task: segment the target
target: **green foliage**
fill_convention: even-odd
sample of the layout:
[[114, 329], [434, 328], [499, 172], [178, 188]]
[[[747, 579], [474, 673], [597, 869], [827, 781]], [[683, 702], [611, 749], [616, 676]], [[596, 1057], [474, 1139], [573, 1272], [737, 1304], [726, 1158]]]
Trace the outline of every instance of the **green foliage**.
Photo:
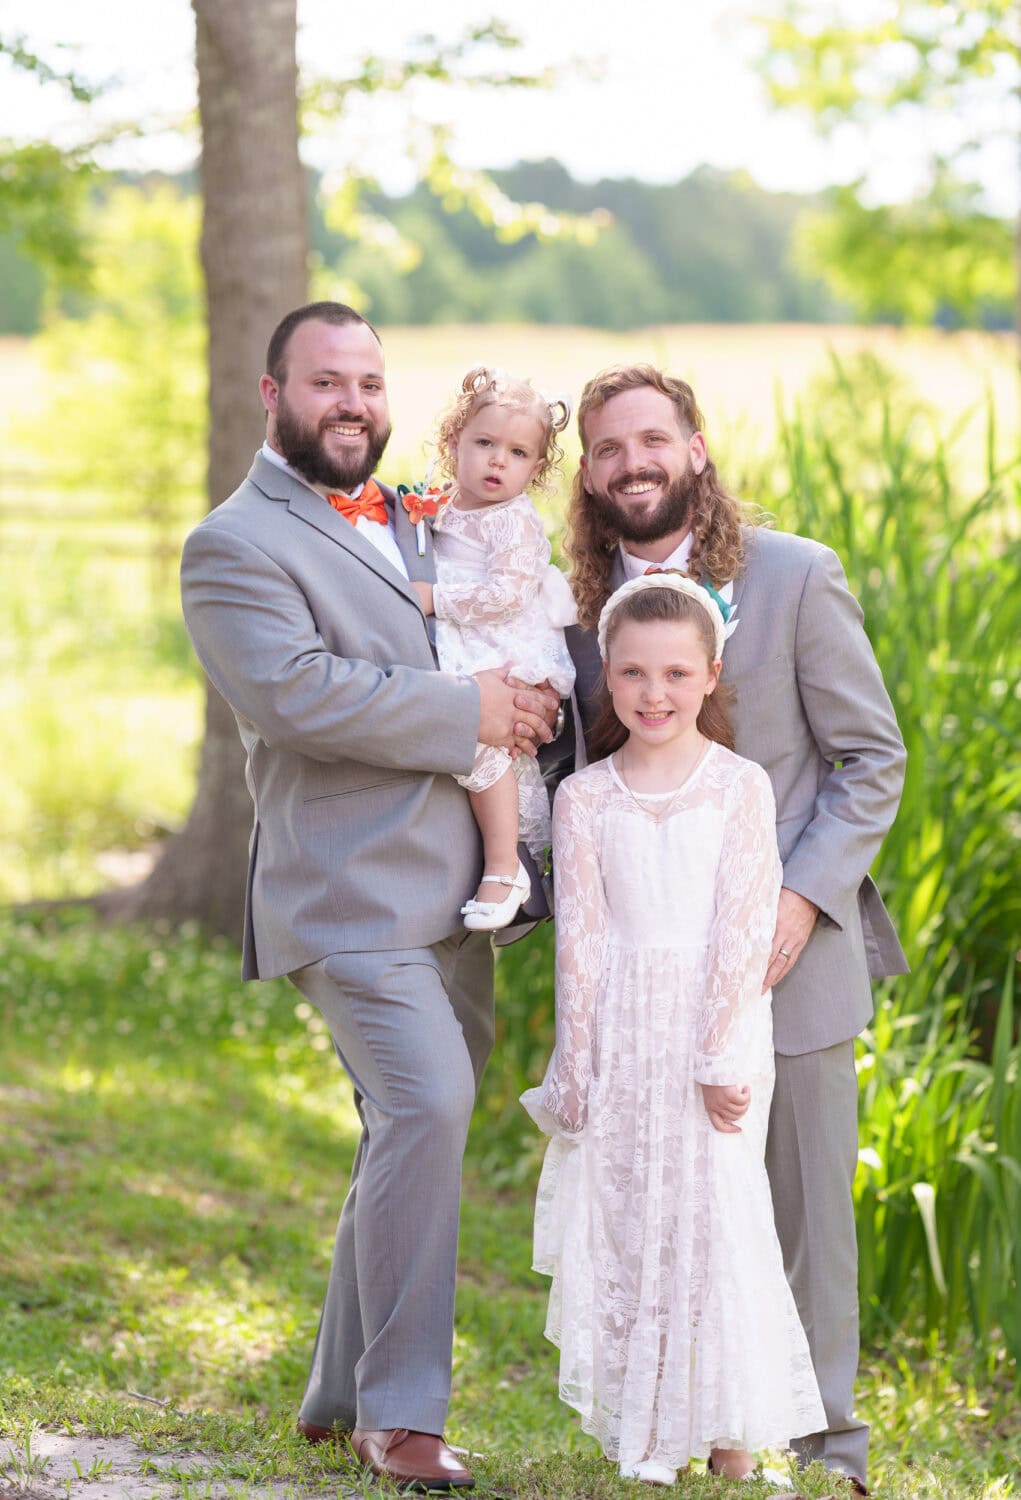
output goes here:
[[957, 492], [944, 442], [927, 436], [925, 412], [899, 403], [895, 390], [876, 406], [874, 366], [836, 366], [811, 407], [785, 422], [784, 461], [772, 501], [783, 523], [826, 541], [838, 551], [864, 608], [867, 628], [893, 696], [910, 758], [897, 824], [884, 843], [876, 873], [912, 964], [912, 974], [882, 987], [873, 1026], [861, 1038], [863, 1168], [857, 1182], [863, 1314], [869, 1337], [909, 1324], [951, 1346], [966, 1328], [984, 1357], [993, 1358], [1001, 1337], [1014, 1361], [1021, 1360], [1021, 1330], [1015, 1313], [1021, 1297], [1021, 1112], [1018, 1108], [1019, 1055], [1013, 1018], [1013, 971], [1021, 936], [1021, 897], [1016, 878], [1016, 809], [1021, 799], [1021, 767], [1004, 749], [1021, 739], [1021, 601], [1013, 584], [1021, 557], [1010, 524], [1021, 490], [1021, 461], [997, 470], [990, 458], [981, 492], [967, 500]]
[[[47, 452], [52, 482], [101, 496], [105, 507], [125, 515], [151, 519], [166, 533], [203, 487], [206, 418], [204, 353], [205, 345], [198, 261], [199, 205], [165, 185], [149, 190], [119, 187], [91, 211], [91, 239], [97, 266], [82, 317], [51, 316], [38, 345], [51, 374], [51, 406], [40, 428], [22, 434]], [[59, 412], [60, 443], [52, 444], [54, 412]]]
[[760, 64], [776, 107], [807, 111], [824, 134], [849, 121], [867, 131], [893, 117], [923, 139], [935, 115], [959, 121], [959, 141], [945, 156], [932, 153], [930, 190], [924, 199], [897, 208], [866, 206], [863, 181], [832, 194], [828, 219], [811, 224], [802, 245], [807, 267], [822, 272], [835, 293], [851, 302], [865, 318], [894, 314], [912, 321], [933, 321], [948, 311], [966, 321], [982, 320], [1001, 326], [1009, 323], [1014, 282], [1011, 228], [982, 209], [979, 191], [971, 179], [969, 154], [983, 139], [966, 127], [974, 119], [986, 133], [998, 115], [1005, 133], [1014, 129], [1010, 100], [1021, 82], [1021, 39], [1013, 0], [967, 0], [949, 7], [943, 0], [892, 0], [878, 16], [836, 1], [788, 0], [781, 14], [761, 21], [764, 41]]
[[[236, 952], [221, 943], [205, 944], [192, 932], [103, 930], [86, 917], [67, 915], [44, 924], [0, 920], [0, 1009], [5, 1061], [2, 1087], [5, 1211], [0, 1220], [0, 1469], [7, 1480], [41, 1473], [32, 1431], [38, 1425], [132, 1438], [146, 1454], [175, 1453], [173, 1474], [185, 1489], [194, 1452], [203, 1456], [202, 1479], [245, 1485], [284, 1480], [306, 1493], [359, 1481], [344, 1456], [300, 1443], [293, 1431], [358, 1122], [323, 1021], [285, 982], [242, 986]], [[453, 1404], [448, 1434], [487, 1455], [472, 1461], [482, 1495], [547, 1500], [551, 1496], [621, 1500], [632, 1493], [556, 1397], [556, 1352], [542, 1337], [548, 1283], [530, 1272], [531, 1182], [497, 1193], [477, 1138], [469, 1146], [462, 1228]], [[916, 1344], [898, 1334], [863, 1369], [861, 1409], [874, 1428], [874, 1477], [890, 1500], [1007, 1498], [1021, 1463], [1013, 1395], [1002, 1374], [925, 1363]], [[729, 1488], [700, 1469], [683, 1480], [683, 1493], [699, 1500], [727, 1494], [762, 1500], [776, 1489], [758, 1480]], [[797, 1483], [806, 1498], [832, 1494], [832, 1479], [812, 1468]], [[141, 1391], [164, 1406], [129, 1401], [124, 1392]]]
[[834, 361], [833, 373], [783, 426], [780, 464], [765, 502], [782, 525], [828, 542], [839, 554], [865, 613], [866, 625], [897, 710], [910, 760], [899, 816], [882, 849], [876, 871], [910, 955], [933, 974], [957, 956], [947, 981], [952, 990], [967, 984], [978, 1005], [1001, 988], [1004, 962], [1021, 935], [1021, 894], [1012, 875], [1014, 829], [1010, 815], [1021, 793], [1021, 769], [1003, 750], [1021, 736], [1021, 696], [1018, 691], [1021, 600], [1012, 583], [1021, 560], [1011, 523], [1021, 495], [1021, 456], [995, 467], [991, 424], [985, 478], [971, 498], [960, 495], [949, 446], [917, 404], [904, 405], [893, 386], [885, 399], [874, 400], [881, 367], [869, 359], [843, 366]]
[[81, 222], [89, 191], [97, 174], [87, 154], [68, 153], [44, 142], [18, 146], [0, 139], [0, 232], [12, 236], [25, 255], [52, 271], [65, 283], [80, 284], [87, 278], [91, 258], [82, 238]]
[[523, 321], [539, 324], [572, 324], [622, 330], [666, 319], [669, 300], [660, 282], [655, 264], [636, 244], [626, 229], [616, 222], [591, 245], [558, 241], [537, 244], [502, 270], [488, 275], [487, 316], [494, 321]]
[[[28, 257], [57, 275], [65, 283], [79, 284], [87, 277], [90, 261], [81, 234], [81, 220], [88, 192], [96, 176], [89, 146], [63, 150], [47, 142], [32, 142], [18, 146], [0, 138], [0, 234], [9, 235]], [[0, 59], [6, 59], [15, 69], [32, 74], [42, 83], [58, 83], [79, 105], [89, 104], [98, 90], [72, 70], [55, 66], [32, 49], [24, 35], [0, 35]], [[5, 331], [29, 331], [14, 323], [4, 323]]]
[[357, 202], [353, 187], [326, 205], [326, 232], [315, 237], [325, 267], [321, 284], [354, 288], [376, 322], [521, 321], [625, 329], [660, 322], [694, 321], [753, 322], [830, 318], [840, 311], [817, 282], [790, 264], [795, 228], [810, 199], [762, 191], [744, 174], [701, 169], [676, 185], [654, 186], [632, 180], [577, 184], [558, 162], [547, 160], [493, 173], [488, 208], [465, 191], [451, 192], [446, 176], [419, 185], [409, 196], [394, 199], [372, 192]]
[[353, 97], [383, 93], [404, 94], [417, 85], [482, 89], [551, 87], [558, 75], [553, 71], [518, 71], [499, 65], [500, 56], [521, 51], [523, 40], [507, 23], [495, 18], [467, 25], [456, 39], [442, 43], [434, 34], [424, 33], [410, 39], [401, 58], [372, 53], [362, 57], [353, 71], [345, 76], [311, 74], [304, 77], [301, 107], [302, 127], [308, 133], [335, 123]]
[[39, 329], [42, 314], [44, 287], [44, 276], [38, 264], [20, 251], [16, 234], [0, 234], [0, 334], [31, 334]]
[[798, 228], [797, 251], [807, 273], [824, 276], [836, 295], [853, 305], [865, 320], [902, 320], [917, 325], [949, 320], [971, 324], [1002, 325], [1010, 321], [1015, 289], [1011, 225], [976, 206], [977, 191], [942, 177], [930, 197], [905, 204], [867, 207], [860, 201], [857, 188], [838, 188], [830, 194], [830, 212], [808, 215]]
[[827, 129], [850, 117], [869, 120], [877, 113], [906, 106], [953, 108], [976, 98], [976, 90], [989, 83], [998, 99], [1006, 95], [1021, 55], [1014, 0], [959, 0], [951, 7], [942, 0], [891, 0], [878, 18], [833, 0], [824, 5], [803, 0], [787, 0], [780, 15], [763, 20], [768, 51], [763, 61], [773, 100], [780, 106], [807, 106]]
[[[47, 366], [46, 405], [39, 416], [15, 423], [18, 438], [45, 468], [5, 521], [5, 545], [0, 558], [0, 588], [8, 605], [0, 696], [0, 754], [8, 768], [0, 844], [0, 899], [88, 892], [104, 881], [94, 860], [101, 849], [134, 854], [185, 815], [192, 789], [192, 753], [198, 731], [197, 670], [187, 645], [177, 598], [177, 560], [184, 521], [202, 510], [205, 425], [203, 343], [196, 257], [198, 205], [165, 187], [151, 193], [122, 187], [93, 209], [99, 261], [87, 312], [76, 320], [53, 313], [36, 345]], [[32, 485], [32, 469], [19, 484]]]
[[[553, 85], [563, 70], [516, 71], [503, 65], [503, 57], [522, 48], [521, 38], [507, 23], [495, 19], [467, 26], [459, 37], [447, 43], [428, 33], [412, 39], [401, 58], [371, 54], [362, 58], [351, 73], [343, 77], [306, 77], [299, 116], [303, 129], [332, 129], [355, 97], [363, 103], [380, 94], [399, 95], [408, 112], [403, 136], [391, 134], [391, 149], [407, 156], [418, 178], [447, 215], [463, 211], [503, 242], [514, 242], [526, 237], [594, 242], [606, 216], [554, 212], [542, 201], [519, 201], [500, 190], [494, 174], [460, 167], [449, 154], [450, 129], [430, 121], [430, 109], [416, 107], [453, 88], [505, 92]], [[400, 228], [374, 210], [370, 201], [377, 184], [355, 170], [324, 188], [322, 211], [326, 225], [355, 245], [353, 264], [338, 267], [340, 286], [363, 298], [377, 320], [380, 306], [404, 301], [392, 281], [403, 274], [425, 275], [433, 245], [415, 238], [407, 221]], [[444, 282], [453, 285], [459, 269], [454, 255], [439, 273]], [[316, 278], [323, 295], [338, 283], [329, 273]], [[453, 315], [462, 319], [476, 315], [462, 304]], [[410, 302], [420, 300], [420, 287], [408, 289]], [[414, 321], [444, 321], [444, 313]]]
[[72, 70], [56, 67], [31, 48], [25, 35], [21, 34], [0, 35], [0, 57], [7, 57], [15, 68], [32, 74], [42, 83], [55, 83], [61, 85], [78, 103], [86, 104], [92, 101], [97, 91], [94, 85], [83, 78]]
[[339, 286], [347, 290], [358, 307], [365, 307], [372, 321], [382, 323], [441, 324], [474, 319], [482, 314], [482, 289], [478, 276], [460, 253], [447, 240], [440, 225], [427, 215], [411, 209], [392, 225], [382, 219], [373, 218], [371, 238], [362, 238], [334, 269], [324, 269], [316, 283], [324, 288]]

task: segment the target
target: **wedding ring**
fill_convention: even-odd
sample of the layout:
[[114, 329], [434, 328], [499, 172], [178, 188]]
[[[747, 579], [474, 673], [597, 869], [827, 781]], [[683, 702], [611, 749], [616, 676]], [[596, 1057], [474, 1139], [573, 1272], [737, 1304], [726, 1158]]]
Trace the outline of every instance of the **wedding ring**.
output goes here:
[[791, 955], [789, 951], [780, 947], [779, 952], [785, 959], [789, 960]]

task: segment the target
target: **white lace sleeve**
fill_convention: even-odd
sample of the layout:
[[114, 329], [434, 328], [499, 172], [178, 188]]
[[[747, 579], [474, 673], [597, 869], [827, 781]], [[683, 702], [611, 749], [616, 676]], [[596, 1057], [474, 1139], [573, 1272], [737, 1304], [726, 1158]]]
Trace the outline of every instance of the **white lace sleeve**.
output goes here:
[[738, 1043], [740, 1018], [750, 1005], [769, 1003], [761, 991], [775, 925], [781, 875], [776, 839], [774, 799], [768, 778], [761, 768], [749, 761], [735, 781], [726, 800], [724, 833], [717, 880], [704, 995], [700, 1002], [696, 1032], [695, 1081], [704, 1084], [734, 1084], [743, 1082]]
[[488, 548], [485, 577], [477, 581], [436, 583], [433, 590], [433, 606], [436, 617], [462, 625], [483, 622], [498, 622], [515, 616], [537, 598], [545, 569], [550, 559], [550, 547], [540, 519], [529, 501], [522, 504], [511, 503], [484, 517], [483, 532]]
[[593, 1070], [596, 995], [602, 971], [606, 934], [606, 904], [593, 827], [594, 806], [566, 782], [556, 794], [553, 816], [553, 853], [556, 911], [556, 969], [555, 974], [556, 1044], [541, 1087], [523, 1096], [524, 1105], [545, 1133], [578, 1137], [585, 1124], [589, 1088]]

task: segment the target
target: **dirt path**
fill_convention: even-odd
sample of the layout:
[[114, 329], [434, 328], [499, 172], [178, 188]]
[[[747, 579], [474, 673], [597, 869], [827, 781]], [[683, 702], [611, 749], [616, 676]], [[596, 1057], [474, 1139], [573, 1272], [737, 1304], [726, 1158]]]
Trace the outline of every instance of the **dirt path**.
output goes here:
[[0, 1437], [0, 1500], [175, 1500], [184, 1493], [205, 1500], [230, 1500], [243, 1496], [247, 1500], [301, 1500], [311, 1496], [357, 1496], [364, 1491], [330, 1485], [314, 1491], [291, 1480], [249, 1485], [238, 1479], [211, 1478], [208, 1472], [221, 1467], [218, 1457], [189, 1449], [157, 1454], [144, 1450], [129, 1439], [37, 1431], [33, 1432], [29, 1449]]

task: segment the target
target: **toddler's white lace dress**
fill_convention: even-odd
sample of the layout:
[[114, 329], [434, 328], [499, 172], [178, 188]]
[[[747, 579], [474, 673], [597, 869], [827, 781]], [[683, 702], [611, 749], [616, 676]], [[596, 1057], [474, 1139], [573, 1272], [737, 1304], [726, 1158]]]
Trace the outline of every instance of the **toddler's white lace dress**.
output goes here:
[[[550, 562], [550, 546], [541, 521], [527, 494], [472, 510], [460, 510], [450, 504], [439, 514], [432, 534], [438, 579], [433, 592], [437, 653], [442, 670], [470, 674], [510, 662], [513, 675], [532, 685], [548, 679], [561, 698], [571, 694], [575, 673], [561, 627], [575, 620], [573, 599], [566, 579]], [[521, 755], [513, 763], [505, 750], [479, 745], [471, 775], [457, 778], [468, 790], [482, 790], [493, 784], [512, 763], [518, 779], [520, 838], [537, 857], [550, 844], [550, 814], [547, 794], [535, 758]]]
[[[560, 1393], [611, 1458], [629, 1466], [649, 1459], [677, 1469], [717, 1447], [758, 1449], [821, 1430], [826, 1423], [806, 1341], [785, 1277], [763, 1157], [774, 1074], [770, 996], [760, 994], [773, 932], [780, 879], [772, 791], [763, 769], [713, 743], [680, 793], [633, 798], [608, 759], [569, 777], [557, 794], [553, 821], [557, 940], [557, 1040], [543, 1084], [521, 1098], [532, 1117], [551, 1136], [537, 1194], [534, 1265], [553, 1278], [545, 1333], [561, 1350]], [[752, 1101], [738, 1135], [712, 1129], [698, 1083], [749, 1083]]]

